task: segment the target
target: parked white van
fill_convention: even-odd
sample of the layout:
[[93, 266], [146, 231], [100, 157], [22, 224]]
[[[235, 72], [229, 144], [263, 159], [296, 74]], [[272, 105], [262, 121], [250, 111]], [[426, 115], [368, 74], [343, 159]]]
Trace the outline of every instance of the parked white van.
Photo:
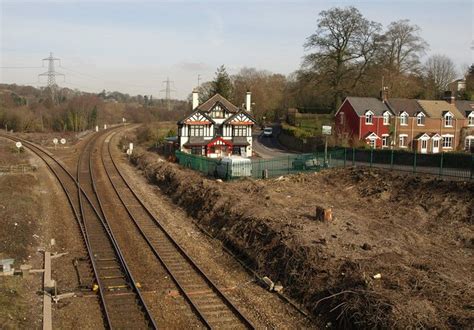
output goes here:
[[237, 156], [232, 156], [230, 157], [226, 157], [222, 158], [220, 163], [216, 166], [218, 177], [223, 178], [248, 177], [252, 175], [252, 163], [250, 159], [245, 157]]

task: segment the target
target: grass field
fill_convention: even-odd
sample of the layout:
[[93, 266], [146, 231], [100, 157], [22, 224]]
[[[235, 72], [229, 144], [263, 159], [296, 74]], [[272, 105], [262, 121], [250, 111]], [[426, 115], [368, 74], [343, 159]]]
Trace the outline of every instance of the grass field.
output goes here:
[[319, 114], [321, 115], [316, 115], [312, 118], [305, 118], [303, 117], [295, 119], [295, 125], [284, 124], [282, 128], [292, 135], [298, 138], [306, 138], [321, 135], [321, 130], [323, 125], [333, 125], [333, 116], [329, 114]]

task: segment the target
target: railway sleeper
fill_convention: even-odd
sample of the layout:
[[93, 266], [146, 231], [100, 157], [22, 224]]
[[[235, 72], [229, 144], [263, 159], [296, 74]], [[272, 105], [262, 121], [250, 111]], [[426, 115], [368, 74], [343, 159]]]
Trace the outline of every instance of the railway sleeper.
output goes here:
[[107, 277], [108, 276], [124, 276], [124, 274], [119, 268], [117, 269], [106, 269], [104, 270], [102, 269], [98, 271], [99, 273], [99, 277], [103, 276]]
[[123, 279], [100, 279], [100, 281], [105, 289], [109, 291], [122, 290], [128, 290], [130, 289], [130, 285]]
[[226, 317], [230, 319], [232, 318], [236, 321], [238, 321], [237, 317], [231, 312], [227, 309], [222, 309], [220, 310], [213, 310], [204, 312], [204, 313], [206, 317], [207, 318], [211, 320], [212, 319], [216, 320], [218, 323], [220, 320], [221, 319], [226, 318]]
[[122, 296], [114, 295], [107, 295], [106, 299], [106, 303], [111, 306], [120, 306], [124, 305], [126, 306], [133, 305], [137, 305], [137, 301], [135, 293], [131, 293], [131, 295], [120, 295]]
[[226, 306], [219, 297], [215, 296], [193, 296], [192, 298], [197, 304], [201, 306], [212, 305], [220, 305], [225, 307]]
[[107, 261], [113, 262], [117, 262], [117, 259], [115, 258], [100, 257], [96, 257], [95, 260], [99, 262], [109, 262]]
[[210, 304], [208, 305], [199, 305], [199, 310], [205, 313], [212, 311], [216, 311], [220, 310], [220, 311], [228, 309], [226, 308], [228, 307], [221, 305], [223, 304]]

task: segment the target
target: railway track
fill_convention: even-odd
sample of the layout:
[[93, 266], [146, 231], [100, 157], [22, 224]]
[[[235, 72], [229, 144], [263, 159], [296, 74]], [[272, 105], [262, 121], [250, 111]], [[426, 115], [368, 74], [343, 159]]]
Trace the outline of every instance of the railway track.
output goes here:
[[172, 237], [136, 194], [120, 171], [112, 155], [111, 140], [116, 131], [108, 135], [98, 148], [104, 170], [112, 186], [134, 224], [156, 257], [166, 270], [182, 294], [204, 325], [209, 328], [255, 328], [252, 324], [203, 271]]
[[[49, 152], [38, 146], [26, 140], [6, 135], [0, 133], [0, 136], [16, 142], [20, 142], [44, 161], [58, 180], [69, 202], [82, 234], [92, 267], [94, 276], [97, 282], [99, 295], [104, 314], [105, 326], [112, 329], [119, 328], [132, 328], [143, 329], [156, 328], [156, 324], [151, 316], [129, 271], [113, 236], [96, 207], [79, 183], [65, 166]], [[84, 167], [78, 167], [77, 177], [81, 177], [79, 171], [83, 171]], [[84, 158], [82, 152], [80, 159]]]
[[[99, 288], [110, 328], [135, 329], [157, 328], [155, 323], [146, 305], [113, 234], [109, 227], [107, 218], [102, 210], [101, 201], [97, 198], [95, 180], [92, 169], [92, 155], [94, 148], [94, 143], [100, 135], [93, 137], [89, 140], [79, 158], [77, 166], [77, 179], [82, 189], [78, 190], [78, 196], [83, 221], [88, 242], [93, 252], [92, 258]], [[87, 203], [82, 202], [87, 199]]]

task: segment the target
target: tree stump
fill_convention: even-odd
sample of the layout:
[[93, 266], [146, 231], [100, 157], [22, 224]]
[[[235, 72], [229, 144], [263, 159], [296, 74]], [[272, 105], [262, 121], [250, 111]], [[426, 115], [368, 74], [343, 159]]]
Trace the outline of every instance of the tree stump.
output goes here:
[[316, 206], [316, 211], [315, 216], [316, 220], [327, 222], [325, 221], [332, 221], [332, 209], [330, 208], [325, 208], [318, 206]]

